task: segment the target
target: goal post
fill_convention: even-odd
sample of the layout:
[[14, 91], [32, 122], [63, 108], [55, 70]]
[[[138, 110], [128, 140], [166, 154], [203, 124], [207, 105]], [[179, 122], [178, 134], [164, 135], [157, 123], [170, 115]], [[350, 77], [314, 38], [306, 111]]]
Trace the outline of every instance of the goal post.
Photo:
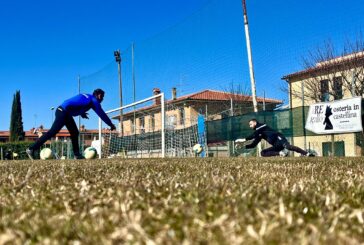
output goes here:
[[[98, 129], [99, 141], [99, 158], [103, 158], [112, 156], [125, 154], [125, 150], [127, 154], [133, 154], [138, 158], [138, 154], [142, 156], [146, 154], [150, 157], [165, 157], [165, 100], [164, 93], [161, 93], [142, 100], [114, 109], [105, 112], [111, 119], [116, 119], [122, 110], [123, 112], [123, 122], [120, 122], [120, 115], [119, 117], [119, 123], [123, 123], [123, 133], [120, 129], [120, 125], [118, 132], [112, 132], [108, 130], [104, 130], [102, 121], [99, 117], [99, 125]], [[144, 148], [138, 150], [138, 142], [141, 142], [141, 138], [143, 138], [142, 144]], [[147, 119], [149, 124], [145, 126], [145, 120]]]

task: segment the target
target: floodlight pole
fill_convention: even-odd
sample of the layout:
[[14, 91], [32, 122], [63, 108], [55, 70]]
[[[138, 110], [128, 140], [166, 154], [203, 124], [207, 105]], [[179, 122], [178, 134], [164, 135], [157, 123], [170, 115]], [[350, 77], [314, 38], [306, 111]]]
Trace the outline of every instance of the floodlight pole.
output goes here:
[[[252, 59], [252, 55], [250, 41], [250, 37], [248, 23], [248, 19], [246, 5], [246, 1], [242, 0], [243, 13], [244, 17], [245, 36], [246, 38], [247, 51], [248, 59], [249, 69], [251, 84], [252, 98], [253, 102], [254, 112], [258, 112], [257, 100], [256, 93], [256, 86], [254, 74], [253, 64]], [[258, 149], [258, 156], [260, 156], [261, 148], [261, 144], [259, 143], [257, 147]]]
[[[132, 72], [133, 88], [133, 103], [137, 102], [136, 101], [136, 89], [135, 76], [134, 59], [134, 41], [131, 46], [132, 56]], [[134, 121], [133, 133], [135, 136], [136, 132], [136, 109], [134, 106], [133, 111], [133, 123]]]
[[[78, 75], [78, 91], [79, 95], [81, 91], [81, 86], [80, 75]], [[81, 120], [81, 116], [78, 116], [78, 129], [81, 133]], [[80, 146], [81, 144], [81, 134], [80, 132], [79, 135], [78, 136], [78, 140]]]
[[[78, 74], [78, 92], [80, 95], [81, 87], [80, 74], [79, 76]], [[81, 116], [78, 116], [78, 127], [80, 131], [81, 120]]]
[[[116, 50], [115, 52], [114, 50], [115, 61], [117, 62], [118, 66], [118, 70], [119, 88], [120, 106], [120, 108], [122, 108], [123, 105], [122, 100], [122, 83], [121, 66], [121, 57], [120, 50]], [[119, 132], [123, 137], [123, 113], [122, 109], [120, 109], [120, 115], [119, 128]]]
[[248, 58], [250, 77], [251, 83], [252, 97], [254, 109], [254, 112], [258, 112], [257, 102], [256, 93], [256, 85], [255, 81], [253, 65], [252, 58], [251, 48], [250, 41], [250, 37], [248, 24], [248, 20], [246, 6], [246, 1], [244, 0], [242, 0], [243, 9], [244, 19], [245, 32], [247, 49]]

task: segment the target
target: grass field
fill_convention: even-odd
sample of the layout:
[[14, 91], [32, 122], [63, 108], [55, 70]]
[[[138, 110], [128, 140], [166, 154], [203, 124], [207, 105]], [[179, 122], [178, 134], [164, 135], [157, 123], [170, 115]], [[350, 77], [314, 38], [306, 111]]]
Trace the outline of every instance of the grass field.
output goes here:
[[28, 243], [59, 244], [109, 244], [132, 243], [159, 244], [218, 244], [265, 243], [277, 244], [310, 243], [351, 244], [364, 243], [364, 158], [276, 158], [272, 159], [242, 158], [223, 159], [214, 158], [205, 160], [197, 159], [158, 159], [122, 160], [118, 159], [82, 161], [0, 161], [0, 244], [21, 244]]

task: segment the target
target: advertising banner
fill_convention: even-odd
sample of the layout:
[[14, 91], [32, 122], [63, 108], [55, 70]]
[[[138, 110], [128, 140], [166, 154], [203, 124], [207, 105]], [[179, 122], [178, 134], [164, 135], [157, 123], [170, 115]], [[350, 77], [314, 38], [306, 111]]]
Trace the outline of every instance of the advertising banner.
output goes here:
[[340, 100], [329, 102], [324, 102], [311, 105], [310, 106], [305, 128], [317, 134], [332, 134], [341, 133], [358, 132], [362, 131], [361, 108], [361, 97], [352, 97], [354, 98]]

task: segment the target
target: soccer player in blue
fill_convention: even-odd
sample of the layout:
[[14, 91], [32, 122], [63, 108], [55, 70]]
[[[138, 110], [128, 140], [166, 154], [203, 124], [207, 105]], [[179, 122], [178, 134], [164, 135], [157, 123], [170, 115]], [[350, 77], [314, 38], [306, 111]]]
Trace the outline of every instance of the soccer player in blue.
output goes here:
[[56, 109], [55, 116], [55, 120], [52, 126], [49, 131], [39, 138], [34, 144], [29, 147], [26, 151], [30, 159], [34, 160], [34, 151], [38, 150], [45, 142], [53, 137], [65, 126], [68, 130], [70, 134], [73, 148], [74, 156], [75, 159], [84, 159], [83, 155], [79, 151], [79, 145], [78, 140], [79, 132], [73, 117], [77, 116], [81, 116], [83, 118], [88, 119], [88, 115], [87, 110], [93, 109], [100, 118], [109, 126], [110, 126], [110, 130], [115, 130], [116, 128], [102, 108], [100, 104], [103, 100], [105, 92], [101, 89], [97, 89], [91, 94], [80, 94], [73, 97], [65, 101]]

